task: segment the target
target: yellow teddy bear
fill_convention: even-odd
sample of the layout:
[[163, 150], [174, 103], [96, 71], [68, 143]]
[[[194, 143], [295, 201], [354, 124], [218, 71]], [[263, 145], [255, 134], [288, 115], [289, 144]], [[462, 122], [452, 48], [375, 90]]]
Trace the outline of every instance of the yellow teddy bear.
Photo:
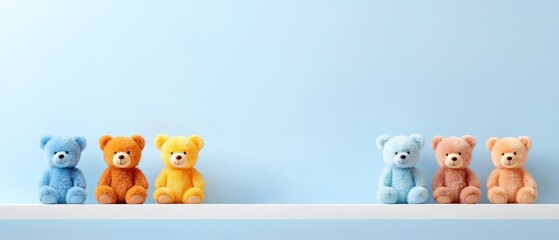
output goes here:
[[160, 150], [162, 160], [166, 167], [161, 172], [156, 180], [155, 185], [156, 188], [153, 194], [155, 201], [160, 204], [178, 203], [197, 204], [202, 202], [204, 198], [204, 191], [205, 183], [200, 173], [194, 167], [197, 161], [199, 151], [204, 147], [204, 141], [200, 136], [194, 135], [187, 137], [180, 136], [170, 137], [164, 134], [160, 134], [155, 139], [155, 145]]

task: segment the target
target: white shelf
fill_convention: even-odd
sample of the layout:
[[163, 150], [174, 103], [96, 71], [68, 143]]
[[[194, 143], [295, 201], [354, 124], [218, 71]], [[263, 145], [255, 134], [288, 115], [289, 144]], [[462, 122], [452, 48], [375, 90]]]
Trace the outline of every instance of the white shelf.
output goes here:
[[519, 204], [499, 205], [484, 204], [470, 205], [438, 205], [434, 204], [414, 205], [348, 204], [239, 204], [161, 205], [152, 204], [136, 205], [101, 205], [97, 204], [75, 205], [36, 205], [0, 205], [0, 219], [116, 219], [559, 219], [559, 204], [545, 204], [523, 205]]

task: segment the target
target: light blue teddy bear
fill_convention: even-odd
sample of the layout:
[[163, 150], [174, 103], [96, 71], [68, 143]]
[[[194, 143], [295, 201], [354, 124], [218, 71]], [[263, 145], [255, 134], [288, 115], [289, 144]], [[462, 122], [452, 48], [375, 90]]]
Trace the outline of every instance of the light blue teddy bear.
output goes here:
[[42, 179], [40, 189], [40, 201], [44, 204], [68, 203], [73, 204], [81, 204], [85, 202], [87, 195], [85, 190], [86, 186], [84, 175], [76, 166], [78, 164], [82, 152], [86, 146], [86, 139], [81, 137], [61, 137], [45, 136], [41, 138], [41, 147], [44, 151], [44, 157], [48, 162], [50, 169], [46, 171]]
[[419, 134], [413, 134], [409, 136], [396, 136], [392, 137], [388, 135], [383, 135], [377, 138], [376, 143], [377, 147], [382, 151], [383, 156], [386, 166], [380, 177], [379, 184], [379, 188], [377, 194], [378, 200], [385, 204], [406, 203], [417, 204], [424, 203], [428, 198], [427, 184], [425, 179], [420, 170], [415, 167], [420, 157], [420, 150], [425, 146], [424, 138]]

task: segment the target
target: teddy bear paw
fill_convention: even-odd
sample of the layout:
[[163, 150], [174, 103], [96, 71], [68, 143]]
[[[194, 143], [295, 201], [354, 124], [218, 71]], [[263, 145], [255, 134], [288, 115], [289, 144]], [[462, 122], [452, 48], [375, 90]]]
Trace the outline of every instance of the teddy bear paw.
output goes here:
[[79, 196], [74, 196], [70, 197], [70, 199], [68, 203], [73, 204], [81, 204], [85, 202], [85, 199], [83, 197]]
[[535, 197], [531, 195], [527, 195], [522, 197], [521, 198], [519, 202], [519, 203], [524, 204], [530, 204], [534, 202], [535, 202]]
[[188, 198], [187, 201], [188, 204], [198, 204], [202, 202], [202, 198], [199, 196], [192, 196]]
[[437, 203], [444, 204], [450, 203], [451, 201], [450, 197], [446, 196], [440, 196], [435, 199], [435, 200]]
[[162, 195], [157, 198], [157, 203], [162, 204], [167, 204], [172, 203], [171, 198], [169, 195]]
[[503, 194], [497, 194], [491, 198], [491, 202], [494, 203], [499, 204], [503, 204], [507, 202], [507, 197]]
[[472, 194], [473, 195], [469, 195], [466, 197], [465, 198], [463, 203], [470, 204], [474, 204], [478, 202], [480, 197], [476, 195]]
[[130, 204], [140, 204], [144, 203], [145, 199], [143, 196], [137, 195], [135, 195], [131, 197], [129, 201]]
[[46, 204], [53, 204], [57, 203], [57, 200], [55, 196], [48, 194], [41, 196], [41, 203]]
[[393, 204], [397, 202], [398, 198], [398, 194], [395, 189], [394, 189], [390, 187], [382, 187], [378, 190], [377, 195], [377, 196], [380, 202], [387, 204]]
[[423, 187], [413, 187], [409, 192], [407, 198], [407, 202], [411, 204], [420, 204], [425, 202], [426, 201], [427, 201], [429, 195], [427, 189]]
[[109, 204], [114, 203], [113, 198], [111, 196], [104, 194], [98, 197], [98, 202], [102, 204]]

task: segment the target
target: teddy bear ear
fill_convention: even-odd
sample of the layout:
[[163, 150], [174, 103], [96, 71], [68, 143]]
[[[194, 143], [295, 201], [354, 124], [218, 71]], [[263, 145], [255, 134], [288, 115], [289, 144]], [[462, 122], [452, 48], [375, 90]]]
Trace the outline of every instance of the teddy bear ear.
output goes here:
[[492, 149], [497, 141], [498, 141], [498, 138], [496, 137], [491, 137], [493, 138], [489, 138], [486, 143], [486, 146], [489, 151], [492, 151]]
[[82, 151], [86, 148], [87, 144], [87, 142], [85, 138], [83, 137], [81, 137], [77, 136], [79, 137], [74, 137], [74, 139], [78, 144], [80, 147]]
[[132, 139], [137, 143], [140, 148], [141, 149], [143, 150], [145, 146], [145, 140], [142, 136], [138, 135], [132, 135], [131, 138]]
[[470, 145], [472, 149], [475, 148], [476, 144], [476, 140], [473, 136], [469, 135], [465, 135], [461, 138], [464, 140]]
[[376, 144], [378, 149], [381, 151], [383, 151], [384, 147], [387, 141], [388, 142], [391, 138], [391, 136], [386, 134], [379, 136], [376, 140]]
[[424, 146], [425, 145], [425, 141], [422, 135], [415, 133], [417, 134], [412, 134], [408, 137], [411, 139], [419, 146], [419, 149], [422, 149]]
[[102, 136], [99, 140], [99, 146], [101, 150], [104, 150], [105, 147], [108, 142], [113, 139], [113, 137], [109, 135], [106, 135]]
[[520, 136], [518, 139], [521, 141], [528, 151], [529, 150], [530, 150], [532, 146], [532, 141], [530, 137], [524, 136]]
[[444, 138], [443, 136], [435, 136], [432, 140], [432, 146], [433, 150], [436, 150], [437, 146]]
[[164, 134], [160, 134], [156, 136], [155, 140], [155, 144], [158, 150], [161, 150], [161, 148], [163, 145], [168, 139], [169, 138], [168, 135]]
[[198, 151], [202, 150], [202, 149], [204, 146], [204, 141], [200, 136], [196, 135], [193, 135], [189, 136], [189, 139], [194, 143], [198, 150]]
[[45, 146], [48, 142], [49, 141], [53, 138], [52, 137], [51, 135], [47, 135], [42, 137], [41, 138], [40, 145], [41, 149], [44, 149]]

